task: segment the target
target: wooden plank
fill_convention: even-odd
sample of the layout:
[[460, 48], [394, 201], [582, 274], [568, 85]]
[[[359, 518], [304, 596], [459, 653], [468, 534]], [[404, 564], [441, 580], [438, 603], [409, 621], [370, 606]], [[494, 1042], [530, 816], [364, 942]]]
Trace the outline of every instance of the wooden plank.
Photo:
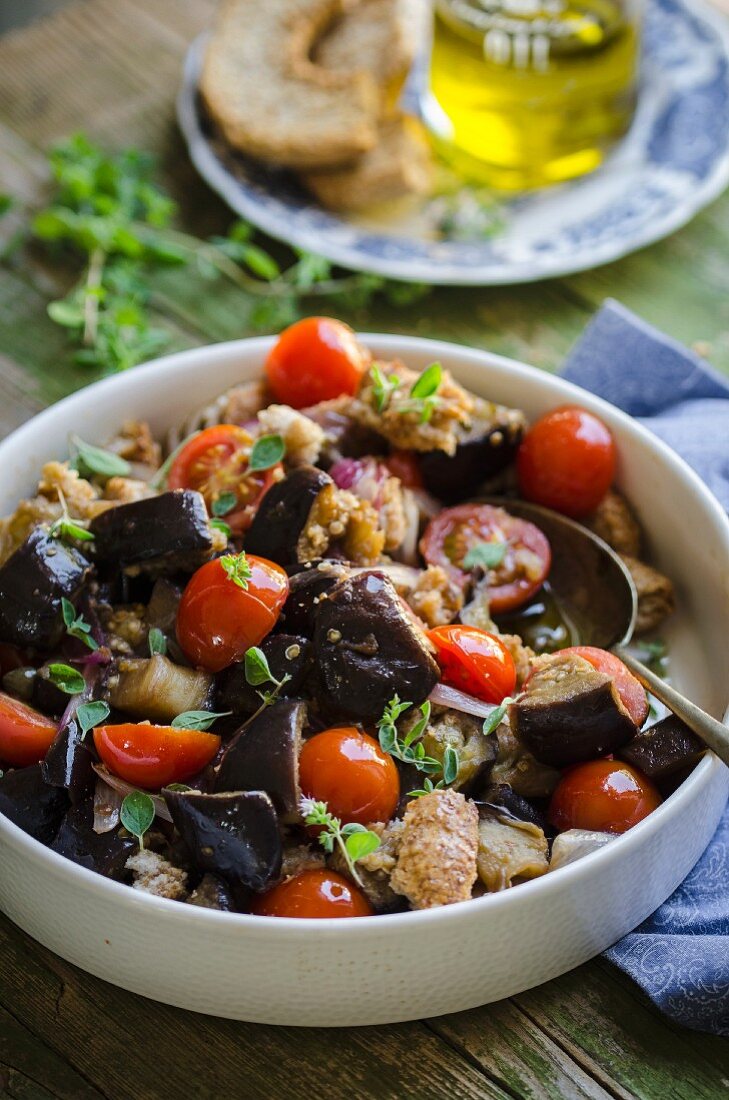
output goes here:
[[49, 1046], [20, 1023], [5, 1007], [0, 1007], [0, 1097], [16, 1100], [103, 1100], [104, 1094], [89, 1083]]
[[277, 1100], [289, 1095], [315, 1096], [321, 1100], [339, 1100], [350, 1095], [360, 1100], [439, 1097], [445, 1100], [507, 1100], [512, 1095], [460, 1057], [445, 1041], [421, 1024], [403, 1024], [377, 1029], [310, 1029], [266, 1027], [202, 1016], [141, 999], [81, 972], [40, 947], [2, 917], [0, 921], [0, 1004], [13, 1004], [13, 1014], [23, 1027], [43, 1036], [60, 1058], [108, 1097], [117, 1100], [146, 1100], [161, 1097], [186, 1097], [190, 1100], [210, 1100], [238, 1096]]

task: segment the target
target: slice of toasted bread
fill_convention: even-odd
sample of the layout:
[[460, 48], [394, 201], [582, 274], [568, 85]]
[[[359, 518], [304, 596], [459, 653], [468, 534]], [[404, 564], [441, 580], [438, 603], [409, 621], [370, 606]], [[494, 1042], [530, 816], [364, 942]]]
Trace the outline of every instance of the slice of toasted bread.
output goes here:
[[394, 115], [382, 123], [377, 145], [354, 163], [337, 169], [301, 174], [302, 182], [322, 205], [335, 211], [354, 211], [406, 196], [426, 193], [430, 186], [432, 166], [428, 143], [417, 120], [404, 115]]
[[350, 1], [345, 13], [325, 32], [315, 46], [313, 57], [316, 62], [330, 71], [344, 73], [363, 69], [371, 74], [380, 88], [385, 91], [390, 82], [404, 76], [411, 66], [425, 27], [425, 20], [429, 13], [428, 0], [356, 0]]
[[354, 70], [330, 71], [309, 60], [314, 43], [327, 27], [344, 9], [344, 0], [223, 0], [205, 56], [199, 89], [215, 123], [233, 148], [278, 165], [301, 169], [346, 163], [373, 147], [377, 139], [377, 120], [381, 103], [375, 79], [359, 65]]

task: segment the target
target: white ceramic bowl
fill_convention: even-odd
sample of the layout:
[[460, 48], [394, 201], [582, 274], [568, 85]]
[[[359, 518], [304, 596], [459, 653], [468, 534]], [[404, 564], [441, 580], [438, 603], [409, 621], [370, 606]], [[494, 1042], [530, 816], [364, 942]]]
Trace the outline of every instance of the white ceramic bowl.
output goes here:
[[[46, 849], [0, 816], [0, 907], [29, 934], [65, 958], [100, 977], [148, 997], [207, 1013], [265, 1023], [326, 1026], [375, 1024], [450, 1013], [508, 996], [561, 974], [604, 949], [643, 920], [672, 892], [701, 855], [715, 828], [729, 791], [729, 772], [711, 753], [657, 812], [604, 849], [558, 871], [503, 893], [435, 910], [332, 922], [250, 917], [209, 911], [146, 896], [81, 868]], [[675, 682], [715, 715], [725, 714], [729, 700], [729, 652], [725, 643], [729, 609], [729, 523], [719, 506], [688, 467], [651, 435], [620, 412], [563, 381], [512, 361], [454, 345], [380, 335], [363, 338], [381, 356], [399, 356], [418, 369], [438, 358], [469, 388], [497, 401], [522, 407], [531, 418], [564, 401], [577, 401], [601, 415], [611, 426], [620, 447], [618, 482], [638, 508], [657, 562], [677, 583], [680, 609], [669, 629]], [[11, 510], [19, 496], [33, 489], [42, 461], [65, 455], [68, 431], [76, 430], [91, 441], [104, 441], [126, 417], [147, 417], [158, 432], [184, 419], [194, 407], [230, 385], [257, 375], [270, 341], [265, 338], [201, 348], [167, 358], [93, 385], [42, 413], [0, 444], [0, 512]]]

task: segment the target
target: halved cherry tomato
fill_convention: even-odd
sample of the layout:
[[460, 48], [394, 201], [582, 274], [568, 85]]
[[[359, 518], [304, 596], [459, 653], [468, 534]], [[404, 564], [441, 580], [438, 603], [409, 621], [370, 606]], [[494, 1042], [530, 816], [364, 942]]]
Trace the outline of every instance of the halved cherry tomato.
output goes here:
[[463, 561], [468, 553], [483, 544], [502, 544], [506, 549], [500, 564], [488, 570], [488, 589], [490, 610], [495, 614], [511, 610], [526, 602], [542, 586], [551, 566], [551, 552], [548, 540], [539, 528], [527, 521], [510, 515], [504, 509], [490, 505], [465, 504], [442, 510], [428, 525], [420, 543], [421, 553], [429, 564], [442, 566], [455, 579], [464, 584], [469, 576]]
[[399, 478], [405, 487], [415, 489], [423, 489], [424, 485], [418, 456], [416, 452], [409, 450], [394, 450], [385, 460], [385, 464], [393, 475]]
[[174, 458], [168, 474], [167, 482], [170, 489], [184, 488], [197, 490], [203, 495], [209, 512], [223, 493], [233, 493], [236, 499], [233, 509], [226, 513], [224, 519], [234, 534], [240, 534], [248, 528], [265, 493], [280, 475], [282, 468], [280, 463], [266, 470], [248, 472], [248, 457], [255, 438], [240, 426], [223, 424], [205, 429], [188, 441]]
[[250, 912], [256, 915], [267, 916], [322, 919], [367, 916], [374, 913], [364, 894], [343, 876], [329, 870], [309, 870], [292, 877], [255, 899]]
[[577, 765], [569, 770], [560, 781], [551, 799], [548, 815], [550, 823], [559, 830], [580, 829], [616, 833], [625, 832], [649, 815], [661, 802], [661, 796], [652, 783], [635, 768], [613, 760], [601, 759]]
[[276, 401], [298, 409], [340, 396], [356, 394], [370, 362], [370, 355], [358, 342], [352, 329], [340, 321], [325, 317], [312, 317], [298, 321], [284, 330], [268, 354], [265, 364], [265, 372], [269, 387]]
[[622, 661], [612, 653], [596, 647], [584, 646], [575, 646], [563, 651], [581, 656], [600, 672], [612, 678], [619, 696], [635, 725], [640, 728], [648, 717], [649, 703], [645, 689]]
[[426, 633], [436, 648], [436, 659], [441, 667], [442, 682], [489, 703], [498, 704], [515, 691], [516, 673], [513, 657], [499, 637], [475, 627], [455, 624], [431, 629]]
[[300, 787], [306, 796], [326, 802], [330, 812], [346, 823], [355, 822], [365, 825], [375, 821], [388, 822], [394, 814], [399, 799], [400, 789], [398, 771], [391, 756], [383, 751], [376, 740], [354, 727], [330, 728], [305, 741], [300, 754]]
[[597, 416], [578, 406], [563, 406], [541, 417], [527, 432], [517, 452], [517, 471], [521, 493], [527, 499], [572, 517], [580, 517], [594, 511], [612, 484], [616, 460], [615, 445], [609, 429]]
[[54, 739], [58, 728], [57, 724], [24, 703], [19, 701], [4, 693], [0, 693], [0, 759], [3, 763], [17, 767], [22, 767], [37, 763], [42, 760]]
[[275, 625], [289, 591], [288, 577], [281, 567], [265, 559], [250, 555], [245, 558], [251, 574], [242, 587], [229, 576], [219, 558], [207, 562], [195, 572], [184, 590], [177, 613], [176, 632], [178, 641], [188, 659], [195, 665], [217, 672], [242, 658], [248, 648], [258, 645]]
[[136, 786], [156, 790], [174, 782], [182, 782], [198, 773], [212, 760], [220, 746], [220, 737], [208, 732], [142, 723], [123, 723], [125, 724], [100, 726], [93, 730], [95, 747], [102, 761], [111, 773]]

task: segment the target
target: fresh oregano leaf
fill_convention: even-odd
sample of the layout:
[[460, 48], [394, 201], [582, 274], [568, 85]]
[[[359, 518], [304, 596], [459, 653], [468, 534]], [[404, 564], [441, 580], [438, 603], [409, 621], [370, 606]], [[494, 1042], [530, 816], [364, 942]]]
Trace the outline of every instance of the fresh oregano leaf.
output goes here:
[[103, 722], [110, 715], [110, 707], [106, 702], [100, 701], [93, 701], [79, 705], [76, 711], [76, 718], [84, 736], [93, 728]]
[[53, 663], [48, 666], [48, 672], [49, 678], [54, 685], [67, 694], [71, 695], [78, 694], [84, 691], [86, 685], [84, 678], [79, 671], [64, 663]]
[[273, 467], [283, 459], [286, 451], [285, 443], [282, 436], [278, 434], [270, 434], [259, 437], [252, 446], [249, 457], [249, 470], [254, 471], [262, 471]]
[[150, 656], [160, 655], [165, 656], [167, 649], [167, 640], [162, 630], [156, 627], [152, 627], [149, 631], [148, 636], [148, 645]]
[[171, 723], [172, 727], [190, 730], [205, 731], [209, 729], [217, 719], [228, 716], [233, 713], [232, 711], [222, 712], [213, 712], [201, 710], [190, 710], [182, 713], [176, 716]]
[[259, 686], [268, 682], [275, 682], [273, 677], [266, 657], [262, 650], [258, 647], [251, 647], [246, 651], [244, 659], [244, 670], [247, 683], [253, 686]]
[[94, 475], [104, 478], [118, 476], [127, 477], [131, 471], [131, 466], [126, 460], [117, 455], [96, 446], [87, 443], [77, 435], [72, 435], [71, 442], [75, 452], [73, 459], [74, 464], [82, 475]]
[[140, 848], [144, 847], [143, 837], [152, 825], [155, 815], [155, 805], [150, 795], [138, 790], [129, 793], [123, 800], [120, 810], [120, 817], [123, 827], [138, 839]]

